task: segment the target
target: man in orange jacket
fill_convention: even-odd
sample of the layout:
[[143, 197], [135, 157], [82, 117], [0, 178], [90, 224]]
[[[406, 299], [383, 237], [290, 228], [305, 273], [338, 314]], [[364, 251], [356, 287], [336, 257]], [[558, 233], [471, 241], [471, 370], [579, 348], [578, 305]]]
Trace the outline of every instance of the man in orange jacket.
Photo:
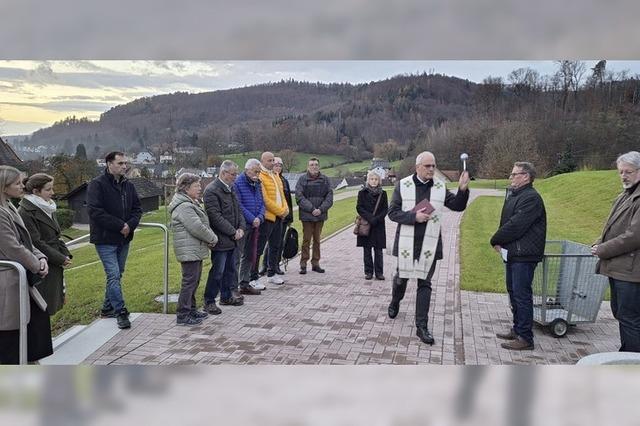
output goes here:
[[[270, 152], [264, 152], [261, 157], [261, 170], [260, 177], [263, 199], [265, 207], [265, 219], [259, 228], [259, 232], [257, 252], [257, 257], [254, 267], [253, 276], [257, 276], [261, 256], [268, 241], [271, 250], [272, 248], [276, 254], [281, 244], [280, 238], [283, 220], [289, 212], [283, 189], [282, 183], [278, 175], [273, 171], [274, 161], [274, 154]], [[267, 267], [267, 280], [268, 284], [282, 285], [285, 281], [274, 273], [278, 268], [276, 256], [272, 256], [268, 259], [269, 263]]]

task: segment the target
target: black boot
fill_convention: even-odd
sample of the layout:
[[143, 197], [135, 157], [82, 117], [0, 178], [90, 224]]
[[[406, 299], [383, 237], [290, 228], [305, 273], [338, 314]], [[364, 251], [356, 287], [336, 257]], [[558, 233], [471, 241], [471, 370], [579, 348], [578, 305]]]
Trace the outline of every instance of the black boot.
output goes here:
[[398, 315], [399, 311], [399, 306], [400, 302], [401, 301], [392, 299], [392, 300], [388, 307], [388, 314], [389, 318], [393, 319]]
[[400, 302], [403, 299], [406, 289], [408, 279], [400, 279], [396, 274], [393, 279], [392, 288], [392, 300], [388, 308], [388, 313], [389, 317], [393, 319], [398, 315]]
[[433, 345], [434, 343], [434, 339], [432, 335], [425, 324], [420, 326], [417, 326], [417, 330], [416, 334], [419, 339], [424, 343], [426, 344]]

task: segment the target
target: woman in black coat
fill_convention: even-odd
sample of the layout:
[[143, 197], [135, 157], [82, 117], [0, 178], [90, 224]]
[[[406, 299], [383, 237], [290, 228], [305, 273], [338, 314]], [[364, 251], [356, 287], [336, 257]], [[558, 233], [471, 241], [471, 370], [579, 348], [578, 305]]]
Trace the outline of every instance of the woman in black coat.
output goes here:
[[63, 268], [70, 266], [72, 255], [61, 238], [61, 230], [55, 215], [56, 203], [52, 200], [54, 179], [45, 173], [37, 173], [25, 180], [25, 194], [21, 201], [18, 211], [31, 237], [34, 246], [40, 250], [48, 259], [49, 273], [37, 287], [47, 303], [47, 311], [52, 316], [62, 308], [65, 302], [65, 292], [63, 274]]
[[[364, 265], [365, 279], [372, 280], [375, 271], [375, 278], [381, 281], [385, 279], [383, 272], [383, 260], [382, 249], [386, 248], [386, 239], [385, 220], [388, 210], [388, 201], [386, 192], [381, 187], [381, 180], [378, 174], [373, 171], [369, 171], [367, 175], [367, 181], [364, 187], [359, 192], [356, 207], [357, 213], [363, 218], [369, 222], [371, 226], [370, 231], [368, 236], [357, 236], [357, 247], [363, 247], [364, 257]], [[372, 258], [371, 249], [373, 249], [374, 257]], [[380, 199], [377, 209], [375, 207]]]

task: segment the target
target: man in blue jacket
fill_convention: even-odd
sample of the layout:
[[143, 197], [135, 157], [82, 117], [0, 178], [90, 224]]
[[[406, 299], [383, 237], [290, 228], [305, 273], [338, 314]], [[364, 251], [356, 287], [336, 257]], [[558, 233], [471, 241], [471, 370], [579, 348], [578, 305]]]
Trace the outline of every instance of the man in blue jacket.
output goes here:
[[95, 178], [89, 183], [87, 191], [87, 200], [90, 222], [90, 242], [94, 244], [97, 252], [103, 264], [106, 276], [106, 286], [105, 297], [101, 313], [102, 317], [117, 317], [118, 328], [130, 328], [129, 313], [126, 309], [121, 287], [121, 278], [124, 270], [129, 248], [129, 244], [133, 237], [134, 231], [138, 225], [142, 214], [140, 202], [134, 186], [125, 176], [128, 164], [123, 152], [110, 152], [105, 158], [107, 166], [103, 174]]
[[260, 180], [261, 164], [258, 159], [250, 159], [246, 162], [244, 172], [237, 177], [234, 187], [246, 224], [246, 230], [244, 236], [240, 241], [239, 282], [240, 294], [259, 295], [265, 286], [258, 281], [258, 276], [253, 265], [257, 257], [257, 239], [260, 225], [265, 221], [265, 205], [263, 200]]

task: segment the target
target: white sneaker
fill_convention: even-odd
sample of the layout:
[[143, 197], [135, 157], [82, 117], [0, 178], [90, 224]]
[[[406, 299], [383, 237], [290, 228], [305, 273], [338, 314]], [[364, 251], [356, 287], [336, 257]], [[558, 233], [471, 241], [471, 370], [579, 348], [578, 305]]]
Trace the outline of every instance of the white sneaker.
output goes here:
[[254, 280], [249, 282], [249, 286], [257, 290], [262, 290], [266, 289], [265, 285], [258, 280]]
[[270, 284], [273, 284], [280, 285], [284, 284], [284, 280], [275, 275], [271, 277], [268, 277], [268, 281], [266, 281]]

